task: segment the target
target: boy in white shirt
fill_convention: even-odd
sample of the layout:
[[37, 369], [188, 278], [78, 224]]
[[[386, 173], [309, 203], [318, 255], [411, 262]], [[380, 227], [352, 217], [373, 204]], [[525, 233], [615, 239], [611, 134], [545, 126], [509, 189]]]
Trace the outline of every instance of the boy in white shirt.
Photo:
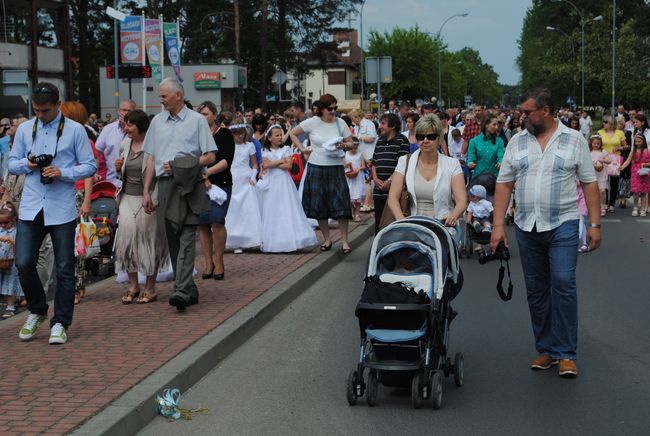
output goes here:
[[493, 206], [491, 202], [485, 199], [487, 193], [485, 188], [481, 185], [474, 185], [469, 189], [470, 201], [467, 211], [467, 222], [471, 223], [474, 228], [477, 232], [492, 232], [491, 215], [493, 211]]

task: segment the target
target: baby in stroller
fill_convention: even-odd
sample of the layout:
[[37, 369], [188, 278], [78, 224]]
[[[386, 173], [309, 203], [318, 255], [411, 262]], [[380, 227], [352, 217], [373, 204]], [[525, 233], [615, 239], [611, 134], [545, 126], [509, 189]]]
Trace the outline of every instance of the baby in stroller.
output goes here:
[[466, 219], [477, 233], [485, 232], [490, 234], [492, 230], [492, 218], [493, 206], [491, 202], [486, 199], [487, 193], [486, 189], [481, 185], [474, 185], [469, 190], [469, 196], [470, 202], [468, 206]]

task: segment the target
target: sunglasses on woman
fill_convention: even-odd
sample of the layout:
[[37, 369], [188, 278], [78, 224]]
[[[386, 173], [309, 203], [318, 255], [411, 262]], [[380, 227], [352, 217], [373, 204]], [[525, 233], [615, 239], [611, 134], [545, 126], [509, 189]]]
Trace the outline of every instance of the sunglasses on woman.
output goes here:
[[415, 136], [417, 141], [423, 141], [425, 138], [430, 141], [434, 141], [434, 140], [438, 139], [439, 136], [438, 133], [431, 133], [426, 135], [420, 134], [416, 134]]
[[330, 107], [325, 108], [331, 111], [336, 111], [338, 108], [338, 106], [334, 106]]

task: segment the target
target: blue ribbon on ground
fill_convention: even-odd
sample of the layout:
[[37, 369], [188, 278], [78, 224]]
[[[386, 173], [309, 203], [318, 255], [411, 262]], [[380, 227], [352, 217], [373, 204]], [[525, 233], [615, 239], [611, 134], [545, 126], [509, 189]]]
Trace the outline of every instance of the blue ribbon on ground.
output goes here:
[[163, 396], [157, 396], [157, 401], [159, 405], [159, 413], [163, 416], [170, 419], [176, 420], [181, 418], [181, 411], [179, 405], [181, 394], [179, 389], [165, 389], [163, 392]]

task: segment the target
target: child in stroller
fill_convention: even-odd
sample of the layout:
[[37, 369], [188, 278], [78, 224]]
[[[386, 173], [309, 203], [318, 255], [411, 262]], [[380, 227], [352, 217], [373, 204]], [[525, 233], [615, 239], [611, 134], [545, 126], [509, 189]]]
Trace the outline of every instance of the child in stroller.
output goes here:
[[492, 230], [492, 213], [494, 209], [492, 203], [486, 199], [487, 191], [482, 185], [474, 185], [469, 190], [470, 203], [467, 210], [467, 223], [471, 225], [477, 233], [485, 232], [490, 234]]
[[[356, 404], [358, 398], [365, 395], [369, 406], [376, 406], [379, 386], [410, 387], [413, 407], [420, 408], [425, 399], [431, 399], [435, 410], [442, 404], [442, 377], [453, 375], [456, 386], [462, 386], [464, 378], [464, 358], [462, 353], [456, 353], [453, 363], [447, 356], [449, 347], [449, 325], [457, 314], [449, 304], [462, 288], [463, 279], [453, 238], [441, 222], [425, 216], [412, 216], [389, 225], [379, 232], [374, 240], [369, 258], [364, 290], [355, 312], [359, 322], [361, 340], [358, 365], [348, 374], [347, 399], [350, 405]], [[363, 375], [367, 368], [367, 382]]]
[[[473, 251], [480, 251], [482, 246], [489, 244], [491, 235], [491, 212], [489, 219], [485, 219], [484, 214], [479, 211], [477, 216], [474, 207], [478, 209], [491, 208], [491, 204], [490, 200], [494, 194], [496, 183], [496, 176], [486, 172], [473, 177], [468, 186], [468, 192], [470, 197], [476, 194], [480, 194], [478, 199], [484, 199], [489, 205], [480, 201], [481, 207], [473, 206], [474, 202], [470, 202], [468, 208], [468, 212], [473, 212], [466, 216], [460, 252], [460, 256], [471, 257]], [[473, 225], [474, 218], [480, 217], [484, 219], [477, 220], [479, 225]], [[476, 248], [472, 248], [476, 243]]]

